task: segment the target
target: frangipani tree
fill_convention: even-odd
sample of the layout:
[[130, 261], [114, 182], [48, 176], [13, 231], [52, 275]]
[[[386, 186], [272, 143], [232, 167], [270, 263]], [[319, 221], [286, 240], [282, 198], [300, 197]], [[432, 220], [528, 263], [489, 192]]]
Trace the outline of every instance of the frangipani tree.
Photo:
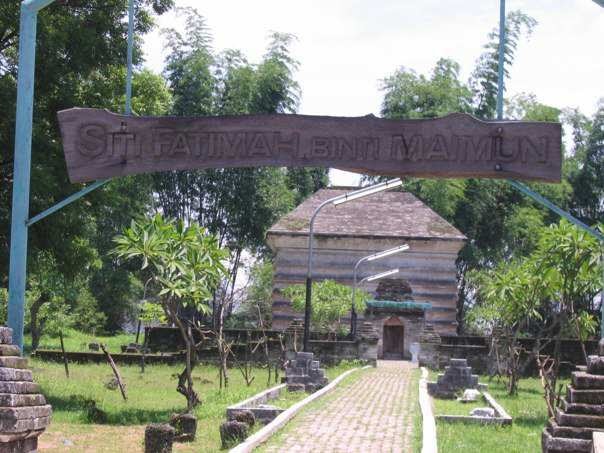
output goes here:
[[186, 367], [180, 375], [177, 390], [187, 398], [187, 410], [190, 411], [201, 402], [193, 389], [192, 370], [196, 362], [196, 347], [192, 332], [191, 322], [179, 316], [182, 309], [192, 308], [203, 314], [210, 312], [209, 302], [212, 298], [214, 292], [226, 274], [226, 269], [223, 262], [229, 254], [219, 246], [217, 238], [207, 233], [205, 229], [196, 224], [185, 225], [183, 221], [166, 220], [159, 214], [149, 219], [133, 220], [121, 235], [116, 236], [114, 253], [122, 260], [140, 260], [141, 268], [148, 276], [146, 287], [148, 293], [154, 293], [156, 303], [160, 304], [168, 320], [178, 327], [186, 347]]

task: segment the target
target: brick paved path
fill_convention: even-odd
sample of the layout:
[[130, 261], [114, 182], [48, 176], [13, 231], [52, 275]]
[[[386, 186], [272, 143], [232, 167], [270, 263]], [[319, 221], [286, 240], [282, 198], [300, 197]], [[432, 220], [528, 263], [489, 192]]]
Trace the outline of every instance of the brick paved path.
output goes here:
[[412, 452], [413, 413], [416, 409], [418, 388], [412, 379], [412, 366], [410, 362], [394, 361], [380, 361], [376, 369], [366, 370], [349, 385], [341, 384], [331, 393], [311, 404], [309, 409], [298, 415], [285, 428], [285, 432], [275, 437], [266, 447], [267, 452], [400, 452]]

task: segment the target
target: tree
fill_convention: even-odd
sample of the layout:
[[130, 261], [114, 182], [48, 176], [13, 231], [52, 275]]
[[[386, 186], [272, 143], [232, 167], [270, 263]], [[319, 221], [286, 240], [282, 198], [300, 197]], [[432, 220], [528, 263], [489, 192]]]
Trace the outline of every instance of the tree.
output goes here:
[[[119, 111], [123, 105], [127, 40], [127, 0], [91, 0], [84, 2], [61, 1], [48, 6], [39, 16], [36, 67], [30, 213], [37, 214], [75, 192], [82, 186], [70, 184], [67, 177], [56, 115], [57, 111], [75, 106], [110, 108]], [[28, 290], [35, 284], [37, 269], [44, 265], [37, 260], [48, 259], [55, 268], [52, 272], [63, 274], [69, 283], [78, 281], [88, 287], [92, 284], [88, 274], [94, 274], [93, 279], [104, 292], [86, 290], [99, 298], [101, 309], [107, 311], [110, 327], [115, 328], [121, 320], [121, 314], [114, 313], [112, 307], [124, 307], [120, 299], [134, 292], [135, 278], [122, 279], [104, 265], [100, 270], [95, 267], [99, 258], [105, 263], [105, 255], [109, 248], [99, 249], [101, 243], [107, 243], [123, 224], [116, 227], [121, 212], [140, 215], [149, 208], [150, 190], [141, 188], [139, 178], [129, 178], [108, 185], [88, 195], [85, 199], [57, 212], [30, 228]], [[0, 1], [0, 104], [4, 107], [0, 119], [0, 276], [0, 286], [7, 286], [11, 197], [12, 193], [14, 134], [18, 56], [19, 1]], [[135, 0], [136, 17], [134, 62], [136, 70], [142, 59], [140, 37], [153, 27], [153, 15], [164, 13], [172, 7], [174, 0]], [[166, 88], [157, 91], [157, 77], [137, 69], [134, 82], [135, 110], [143, 114], [140, 103], [155, 103], [159, 99], [165, 102]], [[137, 197], [120, 196], [120, 191], [137, 193]], [[70, 238], [60, 242], [57, 238]]]
[[[474, 97], [474, 113], [480, 118], [490, 119], [494, 117], [496, 108], [498, 85], [499, 55], [499, 27], [495, 27], [488, 37], [490, 41], [484, 46], [485, 50], [478, 60], [469, 82]], [[530, 36], [537, 23], [535, 19], [519, 11], [512, 11], [506, 15], [506, 31], [504, 43], [504, 78], [509, 78], [509, 68], [513, 65], [516, 49], [522, 36]]]
[[196, 346], [190, 321], [180, 315], [183, 309], [191, 308], [202, 313], [208, 313], [211, 297], [227, 271], [222, 262], [227, 256], [226, 251], [219, 246], [217, 238], [195, 223], [186, 226], [182, 220], [176, 221], [166, 220], [158, 213], [154, 218], [135, 221], [120, 235], [115, 238], [115, 255], [125, 261], [136, 259], [140, 260], [142, 270], [146, 270], [149, 277], [147, 284], [155, 294], [157, 303], [161, 304], [167, 318], [178, 327], [186, 347], [186, 367], [180, 375], [177, 390], [187, 398], [187, 410], [191, 411], [200, 401], [193, 388], [192, 370], [196, 362]]
[[[338, 283], [332, 280], [324, 280], [320, 282], [313, 282], [311, 306], [311, 321], [315, 327], [329, 332], [335, 336], [337, 330], [340, 326], [340, 321], [343, 316], [350, 312], [352, 300], [352, 288], [348, 286]], [[300, 312], [304, 312], [306, 289], [305, 285], [293, 285], [284, 289], [283, 293], [287, 298], [291, 300], [293, 309]], [[354, 307], [357, 312], [361, 312], [365, 310], [365, 303], [370, 298], [369, 294], [364, 291], [357, 289], [355, 293]]]
[[[574, 336], [582, 342], [595, 333], [597, 322], [593, 315], [595, 311], [593, 305], [598, 290], [602, 269], [600, 261], [598, 240], [563, 219], [556, 225], [541, 228], [535, 250], [528, 256], [511, 265], [503, 263], [493, 270], [473, 274], [473, 286], [476, 291], [476, 304], [470, 315], [473, 321], [487, 322], [492, 326], [502, 326], [511, 338], [510, 347], [515, 346], [518, 335], [530, 332], [530, 320], [540, 320], [537, 335], [538, 342], [533, 353], [541, 372], [546, 401], [551, 416], [554, 410], [558, 396], [557, 382], [559, 377], [561, 338], [566, 335]], [[517, 352], [512, 349], [507, 369], [510, 374], [510, 391], [516, 389], [512, 382], [517, 373]], [[548, 344], [552, 337], [554, 342], [553, 352], [550, 357], [544, 358], [541, 353], [543, 336]]]

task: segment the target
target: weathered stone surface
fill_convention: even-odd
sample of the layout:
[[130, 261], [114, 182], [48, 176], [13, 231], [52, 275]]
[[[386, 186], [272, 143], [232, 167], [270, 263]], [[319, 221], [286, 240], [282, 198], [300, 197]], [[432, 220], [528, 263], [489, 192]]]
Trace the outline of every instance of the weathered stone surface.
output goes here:
[[32, 382], [33, 378], [31, 370], [18, 369], [12, 368], [0, 368], [0, 381], [21, 381]]
[[220, 434], [223, 448], [228, 448], [233, 446], [243, 441], [248, 436], [249, 426], [245, 423], [234, 420], [224, 422], [220, 426]]
[[237, 412], [233, 415], [233, 419], [240, 422], [245, 423], [251, 428], [255, 425], [256, 420], [253, 412], [249, 410], [242, 410]]
[[40, 393], [40, 388], [38, 384], [33, 382], [26, 382], [4, 381], [0, 381], [0, 393], [28, 394]]
[[145, 453], [171, 453], [176, 430], [170, 424], [148, 424], [145, 430]]
[[5, 443], [0, 443], [0, 453], [33, 453], [37, 452], [38, 440], [37, 436]]
[[604, 375], [604, 356], [588, 356], [587, 365], [587, 372], [591, 374], [600, 375]]
[[594, 432], [592, 442], [593, 442], [592, 449], [592, 453], [604, 453], [604, 433], [600, 432]]
[[41, 394], [0, 394], [0, 407], [12, 407], [33, 406], [37, 406], [46, 405], [45, 397]]
[[288, 391], [298, 391], [303, 390], [311, 392], [323, 387], [328, 383], [324, 370], [319, 368], [319, 362], [315, 360], [313, 353], [302, 352], [298, 352], [285, 368], [285, 379]]
[[573, 387], [577, 389], [604, 389], [604, 375], [597, 375], [584, 372], [577, 371], [572, 373], [571, 378]]
[[486, 417], [491, 418], [495, 417], [495, 410], [492, 408], [488, 407], [485, 407], [481, 408], [477, 408], [473, 409], [470, 413], [471, 416], [480, 417]]
[[49, 425], [50, 421], [50, 416], [42, 417], [26, 419], [0, 419], [0, 431], [4, 433], [15, 433], [33, 430], [39, 430], [45, 428]]
[[604, 417], [595, 415], [573, 414], [569, 414], [565, 413], [558, 408], [556, 411], [556, 420], [559, 425], [579, 427], [604, 428]]
[[28, 362], [26, 358], [18, 357], [0, 357], [0, 367], [7, 368], [12, 368], [23, 369], [27, 368]]
[[591, 440], [567, 438], [553, 437], [545, 428], [542, 434], [542, 446], [543, 452], [552, 453], [591, 453], [592, 442]]
[[474, 389], [478, 387], [478, 376], [472, 374], [472, 368], [468, 367], [466, 359], [451, 359], [449, 366], [445, 367], [445, 374], [439, 374], [436, 382], [429, 382], [427, 385], [428, 392], [433, 396], [440, 398], [454, 398], [458, 392], [468, 389]]
[[197, 427], [197, 417], [193, 414], [186, 413], [184, 414], [173, 414], [170, 421], [170, 425], [174, 427], [176, 432], [174, 440], [180, 442], [190, 442], [195, 440], [196, 433]]
[[575, 403], [569, 403], [565, 398], [561, 398], [561, 406], [564, 412], [578, 414], [597, 415], [604, 416], [604, 405], [583, 404]]
[[6, 419], [11, 420], [26, 419], [33, 418], [46, 417], [50, 416], [51, 412], [51, 405], [41, 405], [39, 406], [13, 407], [0, 407], [0, 422]]
[[1, 327], [0, 328], [0, 344], [12, 344], [12, 336], [13, 332], [11, 328], [3, 326]]
[[554, 419], [550, 419], [547, 424], [547, 428], [553, 437], [561, 437], [570, 438], [587, 439], [587, 440], [591, 439], [594, 432], [603, 431], [598, 428], [587, 428], [567, 426], [562, 426], [558, 425]]
[[15, 345], [5, 344], [0, 344], [0, 356], [15, 356], [17, 357], [21, 355], [21, 352], [19, 347]]
[[568, 402], [574, 403], [597, 404], [604, 404], [604, 390], [579, 390], [572, 388], [570, 385], [567, 389], [567, 393], [566, 398]]

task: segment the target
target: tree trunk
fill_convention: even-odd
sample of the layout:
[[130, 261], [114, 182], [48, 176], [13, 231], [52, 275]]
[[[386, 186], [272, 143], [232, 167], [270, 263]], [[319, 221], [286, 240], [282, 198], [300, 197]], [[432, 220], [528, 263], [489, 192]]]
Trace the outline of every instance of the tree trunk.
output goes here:
[[34, 301], [30, 308], [30, 328], [32, 339], [32, 351], [34, 351], [38, 348], [40, 341], [43, 327], [43, 323], [38, 323], [38, 315], [39, 311], [43, 305], [49, 301], [49, 296], [48, 298], [46, 293], [42, 293], [39, 298]]

